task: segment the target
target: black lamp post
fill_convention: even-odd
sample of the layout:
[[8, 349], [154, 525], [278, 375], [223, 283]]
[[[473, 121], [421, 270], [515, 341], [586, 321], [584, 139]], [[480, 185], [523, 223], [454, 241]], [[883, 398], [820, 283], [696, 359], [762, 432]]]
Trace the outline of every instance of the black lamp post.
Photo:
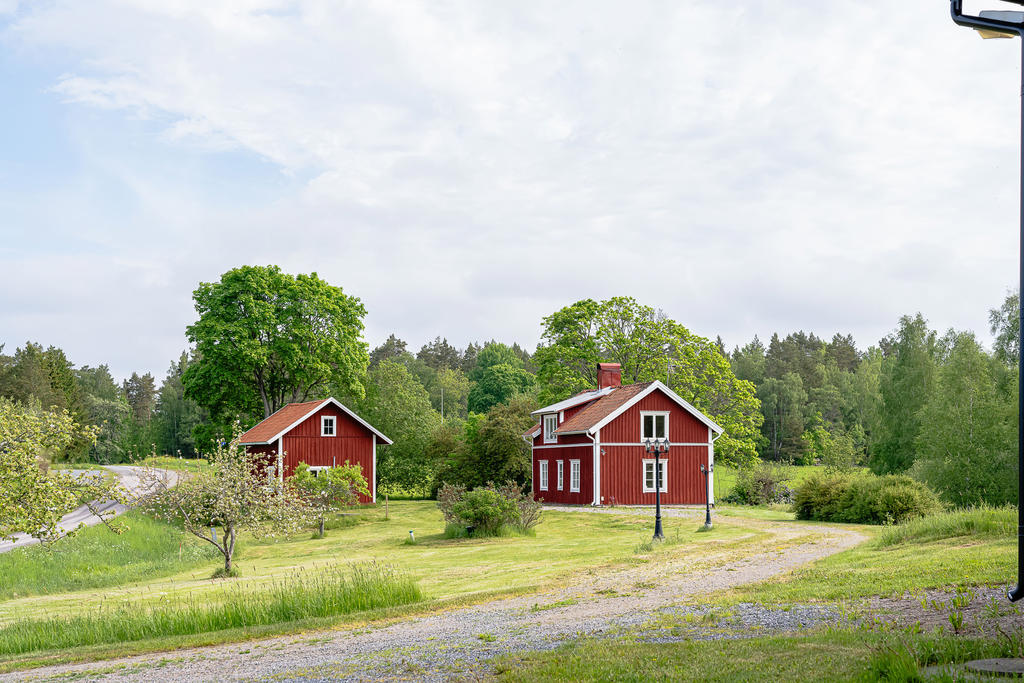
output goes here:
[[670, 445], [668, 439], [649, 439], [645, 440], [644, 444], [646, 453], [653, 453], [655, 458], [655, 482], [656, 504], [656, 514], [654, 536], [654, 540], [663, 540], [664, 536], [662, 528], [662, 521], [660, 505], [661, 474], [660, 461], [660, 454], [668, 452]]
[[[978, 30], [983, 38], [1011, 38], [1015, 36], [1024, 38], [1024, 12], [1004, 11], [982, 11], [979, 16], [963, 15], [962, 0], [951, 0], [951, 15], [955, 23]], [[1008, 592], [1009, 601], [1015, 602], [1024, 597], [1024, 387], [1019, 384], [1018, 395], [1018, 575], [1017, 586]], [[1022, 49], [1022, 70], [1021, 81], [1022, 104], [1021, 127], [1021, 173], [1019, 179], [1021, 184], [1020, 223], [1020, 245], [1024, 248], [1024, 49]], [[1024, 325], [1021, 325], [1018, 366], [1019, 378], [1024, 376]], [[1024, 292], [1024, 249], [1019, 249], [1019, 280]], [[1023, 6], [1024, 0], [1005, 0]]]
[[706, 509], [706, 517], [704, 527], [705, 530], [712, 530], [712, 521], [710, 511], [709, 475], [713, 470], [713, 464], [706, 467], [702, 462], [700, 465], [700, 469], [703, 474], [705, 479]]

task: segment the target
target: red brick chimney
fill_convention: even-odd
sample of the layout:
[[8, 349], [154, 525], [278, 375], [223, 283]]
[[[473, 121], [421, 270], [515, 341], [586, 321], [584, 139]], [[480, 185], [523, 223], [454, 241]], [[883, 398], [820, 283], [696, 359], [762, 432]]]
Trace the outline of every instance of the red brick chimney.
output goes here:
[[597, 370], [598, 389], [609, 387], [617, 387], [621, 386], [621, 365], [618, 363], [597, 363]]

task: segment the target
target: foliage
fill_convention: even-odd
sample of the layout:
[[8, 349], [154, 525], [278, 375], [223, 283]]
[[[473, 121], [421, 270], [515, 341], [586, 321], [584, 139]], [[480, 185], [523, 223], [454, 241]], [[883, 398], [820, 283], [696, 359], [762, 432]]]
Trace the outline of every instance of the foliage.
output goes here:
[[596, 365], [600, 360], [621, 363], [624, 383], [660, 380], [724, 428], [726, 433], [716, 441], [716, 458], [723, 462], [746, 463], [755, 459], [762, 417], [753, 384], [737, 377], [715, 343], [693, 334], [683, 326], [629, 297], [618, 297], [600, 302], [588, 299], [568, 306], [544, 318], [541, 344], [534, 355], [538, 370], [541, 403], [549, 403], [596, 386]]
[[815, 475], [805, 480], [795, 491], [793, 507], [798, 519], [822, 521], [876, 524], [898, 524], [939, 510], [941, 506], [936, 495], [923, 484], [904, 475], [879, 476], [868, 473], [854, 474], [833, 474]]
[[834, 434], [826, 428], [818, 413], [814, 425], [805, 431], [801, 438], [804, 442], [804, 457], [796, 464], [807, 465], [818, 463], [823, 464], [827, 472], [849, 472], [858, 464], [859, 454], [854, 442], [854, 437], [849, 433], [842, 433]]
[[365, 310], [359, 299], [344, 294], [341, 288], [329, 285], [315, 274], [293, 276], [282, 272], [278, 266], [244, 266], [226, 272], [217, 283], [201, 283], [193, 294], [199, 320], [187, 328], [188, 340], [195, 344], [195, 358], [184, 371], [183, 381], [187, 395], [217, 416], [237, 416], [266, 417], [288, 403], [322, 396], [330, 386], [342, 387], [349, 394], [360, 396], [363, 391], [362, 379], [368, 363], [366, 343], [361, 339]]
[[503, 498], [491, 487], [475, 489], [466, 493], [453, 507], [452, 512], [465, 527], [473, 529], [473, 533], [479, 535], [497, 535], [506, 524], [517, 519], [518, 512], [513, 502]]
[[60, 542], [59, 553], [38, 545], [16, 549], [0, 555], [0, 574], [4, 579], [0, 586], [0, 601], [38, 594], [52, 594], [111, 586], [170, 575], [216, 560], [217, 555], [210, 546], [188, 538], [184, 543], [179, 530], [165, 523], [132, 511], [117, 519], [124, 531], [118, 535], [104, 525], [85, 528], [73, 536]]
[[209, 418], [206, 411], [194, 401], [186, 397], [182, 378], [189, 365], [190, 361], [187, 353], [183, 352], [177, 362], [172, 362], [157, 394], [155, 407], [151, 423], [151, 435], [160, 453], [175, 454], [190, 458], [197, 458], [198, 452], [194, 436], [197, 427]]
[[765, 505], [775, 503], [791, 503], [793, 498], [793, 492], [786, 483], [791, 478], [788, 469], [772, 462], [761, 462], [755, 467], [748, 467], [740, 469], [734, 486], [731, 492], [724, 498], [724, 502], [746, 505]]
[[369, 496], [369, 489], [360, 465], [352, 465], [347, 461], [342, 465], [320, 470], [315, 475], [306, 462], [300, 462], [289, 482], [296, 488], [300, 496], [312, 510], [318, 523], [318, 534], [321, 538], [325, 533], [325, 521], [329, 513], [358, 504], [358, 494]]
[[440, 416], [433, 408], [426, 390], [402, 363], [386, 359], [369, 371], [364, 397], [353, 396], [344, 400], [349, 406], [393, 441], [393, 445], [378, 448], [377, 477], [380, 490], [386, 492], [402, 489], [424, 493], [428, 491], [440, 463], [426, 458], [427, 444], [440, 423]]
[[535, 388], [535, 380], [534, 376], [522, 368], [506, 363], [501, 363], [486, 367], [477, 373], [478, 378], [472, 385], [468, 394], [468, 410], [475, 412], [485, 412], [497, 404], [506, 402], [515, 395], [531, 393]]
[[46, 543], [56, 540], [65, 533], [58, 526], [63, 515], [81, 505], [87, 505], [92, 513], [105, 520], [109, 519], [113, 512], [101, 512], [100, 504], [108, 500], [123, 501], [125, 496], [116, 483], [98, 472], [91, 472], [77, 477], [68, 471], [45, 471], [41, 465], [45, 451], [60, 451], [76, 440], [86, 442], [95, 439], [96, 429], [77, 425], [67, 411], [49, 412], [27, 408], [5, 398], [0, 398], [0, 502], [0, 539], [12, 538], [15, 532], [26, 532]]
[[999, 505], [1017, 502], [1017, 373], [986, 354], [972, 334], [950, 332], [937, 344], [942, 362], [937, 371], [926, 404], [919, 413], [920, 431], [915, 442], [917, 458], [911, 474], [927, 483], [952, 505], [965, 506], [982, 504]]
[[529, 413], [537, 406], [533, 399], [524, 395], [518, 395], [506, 402], [495, 406], [485, 415], [471, 414], [463, 425], [463, 435], [456, 441], [450, 433], [439, 432], [434, 437], [445, 441], [435, 445], [447, 447], [447, 456], [437, 475], [436, 481], [459, 483], [471, 488], [481, 486], [490, 481], [514, 480], [521, 485], [528, 484], [531, 476], [531, 447], [522, 437], [523, 432], [535, 423]]
[[106, 606], [94, 612], [75, 616], [55, 616], [43, 619], [21, 619], [0, 626], [0, 654], [6, 655], [107, 643], [120, 643], [176, 635], [205, 633], [339, 615], [408, 604], [422, 600], [422, 592], [409, 576], [392, 568], [376, 564], [342, 566], [337, 565], [276, 580], [253, 589], [226, 587], [214, 595], [176, 597], [142, 609], [129, 603]]
[[1016, 367], [1019, 361], [1020, 317], [1020, 293], [1018, 288], [1008, 292], [1006, 297], [999, 309], [990, 309], [989, 314], [990, 331], [994, 338], [993, 348], [997, 359], [1009, 366]]
[[526, 533], [540, 522], [541, 506], [514, 482], [510, 481], [497, 488], [491, 483], [468, 492], [464, 486], [443, 484], [438, 491], [437, 503], [447, 526], [471, 529], [474, 536], [496, 536], [508, 529]]
[[879, 386], [881, 405], [879, 416], [877, 440], [869, 462], [874, 471], [881, 474], [906, 471], [913, 463], [916, 440], [921, 430], [920, 412], [931, 390], [935, 370], [936, 336], [920, 313], [914, 317], [903, 316], [896, 331], [881, 342], [885, 354]]
[[278, 479], [265, 473], [267, 464], [265, 456], [251, 455], [239, 446], [237, 435], [229, 444], [218, 446], [208, 457], [208, 466], [186, 478], [172, 477], [154, 468], [144, 468], [140, 475], [142, 490], [149, 494], [140, 501], [144, 509], [161, 519], [180, 524], [185, 531], [217, 548], [224, 560], [224, 572], [231, 576], [237, 536], [240, 532], [249, 531], [259, 535], [287, 534], [296, 531], [306, 525], [311, 510], [292, 488], [280, 485]]

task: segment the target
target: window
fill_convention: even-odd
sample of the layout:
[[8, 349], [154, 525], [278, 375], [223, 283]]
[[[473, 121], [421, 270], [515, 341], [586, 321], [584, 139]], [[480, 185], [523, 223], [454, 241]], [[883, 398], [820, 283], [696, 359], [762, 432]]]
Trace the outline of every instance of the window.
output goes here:
[[557, 428], [557, 415], [552, 414], [550, 415], [545, 415], [543, 421], [544, 429], [543, 427], [544, 443], [552, 443], [557, 441], [557, 438], [554, 433]]
[[559, 491], [563, 490], [563, 467], [564, 461], [558, 459], [557, 464], [557, 472], [556, 487]]
[[330, 468], [326, 466], [309, 466], [309, 470], [313, 477], [319, 477], [320, 473], [325, 470]]
[[668, 437], [668, 412], [641, 412], [642, 426], [642, 440], [651, 439], [664, 439]]
[[[651, 493], [655, 492], [655, 460], [643, 460], [643, 493]], [[659, 461], [660, 467], [660, 492], [667, 492], [667, 460], [662, 459]]]
[[335, 436], [335, 430], [336, 418], [333, 416], [321, 416], [321, 436], [331, 437]]
[[548, 490], [548, 461], [542, 459], [539, 463], [539, 490], [544, 491]]
[[580, 492], [580, 460], [570, 460], [570, 492]]

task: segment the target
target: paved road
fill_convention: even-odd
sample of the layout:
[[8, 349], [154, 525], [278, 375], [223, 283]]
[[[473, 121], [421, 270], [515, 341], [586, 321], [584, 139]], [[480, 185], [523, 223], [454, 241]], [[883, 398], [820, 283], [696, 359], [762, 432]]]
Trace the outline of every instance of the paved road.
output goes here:
[[[105, 469], [115, 474], [119, 479], [122, 486], [134, 496], [142, 493], [142, 486], [139, 476], [139, 470], [144, 469], [134, 466], [105, 466]], [[81, 524], [88, 526], [99, 524], [102, 520], [91, 512], [87, 506], [83, 505], [64, 516], [58, 526], [66, 533], [76, 528]], [[18, 548], [37, 543], [40, 541], [24, 532], [15, 535], [15, 541], [0, 541], [0, 554]], [[130, 508], [112, 501], [108, 501], [101, 504], [98, 509], [102, 513], [112, 512], [112, 517], [125, 513]], [[96, 470], [71, 470], [75, 476], [97, 476], [103, 474]], [[170, 470], [159, 470], [174, 483], [176, 484], [178, 473]]]

